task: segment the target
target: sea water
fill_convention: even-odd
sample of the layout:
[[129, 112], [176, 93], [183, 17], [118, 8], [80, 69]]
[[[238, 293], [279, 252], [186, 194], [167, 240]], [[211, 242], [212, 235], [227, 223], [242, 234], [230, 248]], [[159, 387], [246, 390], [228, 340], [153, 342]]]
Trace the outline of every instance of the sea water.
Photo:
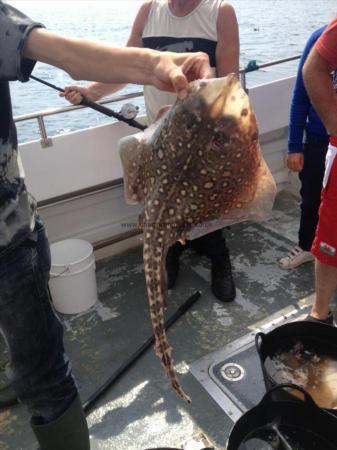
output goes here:
[[[250, 60], [256, 60], [258, 64], [300, 54], [311, 32], [324, 24], [336, 14], [336, 0], [229, 0], [236, 10], [240, 33], [240, 66], [245, 67]], [[141, 0], [34, 0], [7, 0], [11, 4], [20, 9], [32, 18], [45, 24], [47, 28], [66, 36], [99, 40], [122, 46], [127, 42], [133, 21], [142, 2]], [[13, 106], [15, 115], [19, 115], [69, 105], [64, 99], [60, 99], [57, 92], [34, 81], [23, 84], [19, 82], [10, 83], [13, 96]], [[52, 135], [108, 122], [114, 120], [94, 111], [87, 109], [80, 112], [52, 116], [45, 119], [48, 135]], [[248, 86], [256, 85], [295, 74], [298, 61], [266, 69], [247, 75]], [[57, 68], [39, 63], [34, 71], [35, 75], [61, 87], [74, 83], [67, 74]], [[18, 124], [20, 142], [39, 138], [37, 121]], [[121, 93], [142, 91], [141, 86], [129, 85]], [[142, 98], [133, 101], [140, 107], [140, 113], [144, 111]], [[122, 106], [121, 102], [112, 106], [118, 112]]]

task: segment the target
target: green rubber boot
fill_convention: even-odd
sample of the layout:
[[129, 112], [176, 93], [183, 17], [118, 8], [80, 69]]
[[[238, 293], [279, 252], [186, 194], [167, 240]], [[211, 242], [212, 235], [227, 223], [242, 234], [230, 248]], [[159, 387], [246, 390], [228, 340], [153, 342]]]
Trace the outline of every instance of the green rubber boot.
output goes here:
[[40, 450], [90, 450], [89, 432], [85, 416], [83, 411], [81, 402], [78, 395], [70, 406], [59, 418], [52, 422], [44, 425], [40, 425], [34, 424], [34, 419], [31, 420], [31, 426], [38, 441], [40, 446]]

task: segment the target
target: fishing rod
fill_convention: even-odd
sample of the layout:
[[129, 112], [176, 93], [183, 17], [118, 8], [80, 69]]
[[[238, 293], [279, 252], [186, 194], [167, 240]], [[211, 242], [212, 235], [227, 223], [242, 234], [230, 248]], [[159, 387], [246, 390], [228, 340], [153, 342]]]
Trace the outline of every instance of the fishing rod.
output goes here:
[[[120, 121], [127, 123], [128, 125], [139, 129], [143, 131], [148, 127], [133, 119], [129, 119], [120, 113], [118, 113], [104, 106], [94, 102], [84, 97], [83, 97], [80, 103], [80, 105], [86, 106], [108, 116], [113, 117]], [[57, 86], [39, 78], [32, 75], [31, 74], [30, 78], [38, 82], [47, 86], [60, 92], [65, 92], [65, 90]]]

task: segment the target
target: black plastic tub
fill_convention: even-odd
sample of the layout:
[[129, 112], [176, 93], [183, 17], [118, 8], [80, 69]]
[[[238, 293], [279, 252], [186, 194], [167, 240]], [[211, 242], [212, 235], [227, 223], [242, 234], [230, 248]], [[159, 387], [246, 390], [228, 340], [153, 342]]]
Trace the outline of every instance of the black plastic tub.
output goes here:
[[[332, 414], [318, 407], [306, 391], [292, 384], [282, 384], [274, 387], [267, 392], [259, 404], [244, 414], [236, 423], [230, 434], [227, 450], [337, 450], [337, 418]], [[296, 389], [303, 400], [279, 400], [279, 394], [289, 389]]]
[[[260, 332], [256, 334], [255, 339], [256, 347], [261, 363], [266, 390], [268, 390], [280, 383], [289, 383], [301, 384], [298, 380], [282, 379], [278, 379], [271, 369], [272, 364], [270, 363], [275, 356], [281, 352], [286, 352], [298, 345], [302, 346], [302, 356], [307, 353], [310, 359], [312, 354], [327, 355], [337, 362], [337, 328], [328, 325], [311, 322], [301, 321], [288, 323], [276, 328], [266, 334]], [[320, 406], [333, 414], [337, 415], [337, 410], [330, 408], [333, 405], [328, 405], [324, 406], [324, 398], [321, 396]], [[311, 391], [316, 398], [316, 393], [322, 392], [325, 387], [323, 381], [317, 391]], [[291, 394], [280, 391], [280, 398], [286, 398]], [[293, 368], [294, 372], [303, 370], [303, 365], [297, 369]], [[311, 388], [315, 383], [315, 379], [312, 379]], [[332, 400], [331, 396], [325, 395], [327, 399]], [[325, 356], [322, 356], [322, 368]]]

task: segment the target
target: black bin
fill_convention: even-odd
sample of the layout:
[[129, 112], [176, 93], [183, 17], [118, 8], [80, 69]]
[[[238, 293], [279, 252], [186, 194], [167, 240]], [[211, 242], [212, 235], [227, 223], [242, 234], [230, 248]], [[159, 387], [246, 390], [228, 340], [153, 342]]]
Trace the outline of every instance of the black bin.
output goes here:
[[[293, 384], [282, 384], [274, 387], [267, 392], [259, 404], [244, 414], [236, 423], [230, 434], [227, 450], [267, 450], [271, 449], [286, 450], [337, 450], [337, 417], [325, 410], [318, 407], [306, 391]], [[289, 389], [297, 389], [303, 400], [295, 400], [289, 394], [288, 399], [280, 400], [280, 393], [285, 393]], [[277, 431], [273, 430], [276, 425]]]
[[[292, 348], [296, 342], [301, 342], [305, 348], [312, 349], [317, 349], [321, 352], [330, 356], [337, 360], [337, 328], [324, 324], [302, 321], [288, 323], [276, 328], [266, 334], [260, 332], [256, 334], [255, 341], [257, 350], [261, 363], [264, 380], [267, 391], [278, 384], [267, 369], [266, 364], [267, 357], [271, 358], [280, 351]], [[290, 393], [279, 391], [280, 398], [286, 398]], [[330, 412], [337, 415], [337, 409], [324, 408]]]

